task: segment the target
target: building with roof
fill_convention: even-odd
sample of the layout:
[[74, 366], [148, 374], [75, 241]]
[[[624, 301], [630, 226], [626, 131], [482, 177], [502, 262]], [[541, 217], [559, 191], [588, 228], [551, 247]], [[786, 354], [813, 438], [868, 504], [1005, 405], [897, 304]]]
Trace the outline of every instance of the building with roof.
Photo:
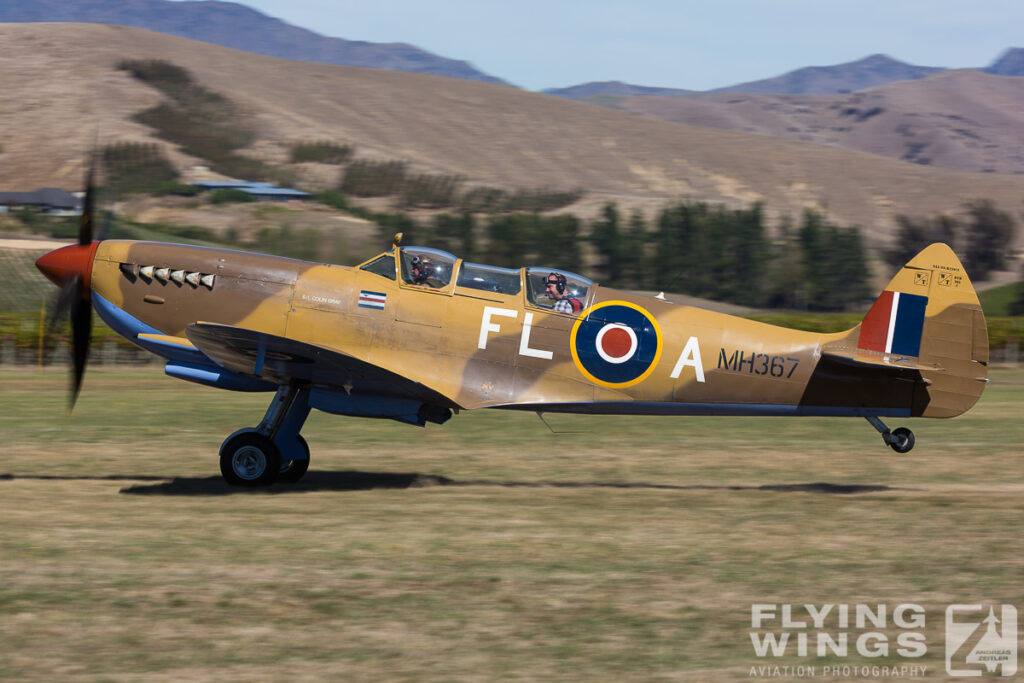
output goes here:
[[0, 192], [0, 212], [4, 213], [24, 207], [29, 207], [40, 213], [58, 216], [73, 216], [80, 215], [82, 210], [82, 200], [80, 196], [59, 188], [50, 187], [27, 192]]
[[223, 181], [200, 181], [193, 184], [204, 191], [212, 191], [228, 189], [238, 190], [247, 193], [260, 200], [305, 200], [311, 197], [310, 193], [290, 188], [281, 188], [269, 182]]

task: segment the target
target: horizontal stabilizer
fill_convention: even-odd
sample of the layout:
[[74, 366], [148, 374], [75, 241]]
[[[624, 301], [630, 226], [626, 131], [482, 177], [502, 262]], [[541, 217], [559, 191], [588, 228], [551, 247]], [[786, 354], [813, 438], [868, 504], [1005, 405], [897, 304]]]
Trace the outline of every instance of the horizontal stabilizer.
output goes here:
[[943, 371], [942, 367], [934, 363], [924, 362], [917, 358], [887, 354], [877, 354], [858, 349], [852, 350], [826, 347], [823, 351], [823, 355], [838, 361], [856, 365], [887, 367], [903, 369], [937, 371]]

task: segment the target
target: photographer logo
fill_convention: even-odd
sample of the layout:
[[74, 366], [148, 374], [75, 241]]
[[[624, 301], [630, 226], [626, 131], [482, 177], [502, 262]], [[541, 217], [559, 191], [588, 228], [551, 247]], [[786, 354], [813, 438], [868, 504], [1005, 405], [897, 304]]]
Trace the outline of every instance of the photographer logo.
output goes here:
[[997, 672], [1004, 677], [1013, 676], [1017, 669], [1017, 611], [1014, 606], [1006, 604], [997, 607], [988, 607], [987, 612], [983, 606], [978, 604], [970, 605], [948, 605], [946, 610], [945, 649], [946, 673], [958, 677], [976, 677]]

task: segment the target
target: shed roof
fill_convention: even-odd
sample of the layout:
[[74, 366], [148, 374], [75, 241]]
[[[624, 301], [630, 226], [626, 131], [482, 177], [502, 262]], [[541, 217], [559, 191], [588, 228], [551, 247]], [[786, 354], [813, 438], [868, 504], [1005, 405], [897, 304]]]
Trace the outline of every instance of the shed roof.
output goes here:
[[47, 187], [27, 192], [0, 192], [0, 204], [10, 205], [15, 204], [38, 206], [47, 206], [65, 209], [80, 209], [82, 200], [71, 193], [60, 188]]
[[294, 189], [271, 187], [243, 187], [238, 189], [244, 192], [258, 196], [277, 197], [307, 198], [311, 195], [306, 192]]

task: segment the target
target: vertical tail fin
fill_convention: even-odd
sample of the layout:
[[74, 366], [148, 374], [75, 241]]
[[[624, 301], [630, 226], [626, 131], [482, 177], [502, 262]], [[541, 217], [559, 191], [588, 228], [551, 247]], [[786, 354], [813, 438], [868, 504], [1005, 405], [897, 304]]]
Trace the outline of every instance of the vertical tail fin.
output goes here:
[[985, 387], [989, 354], [987, 329], [979, 299], [961, 263], [949, 246], [937, 242], [922, 250], [896, 274], [855, 331], [858, 351], [878, 354], [887, 361], [891, 358], [917, 359], [918, 364], [937, 368], [921, 371], [929, 399], [922, 416], [935, 417], [951, 417], [963, 413], [977, 401]]

